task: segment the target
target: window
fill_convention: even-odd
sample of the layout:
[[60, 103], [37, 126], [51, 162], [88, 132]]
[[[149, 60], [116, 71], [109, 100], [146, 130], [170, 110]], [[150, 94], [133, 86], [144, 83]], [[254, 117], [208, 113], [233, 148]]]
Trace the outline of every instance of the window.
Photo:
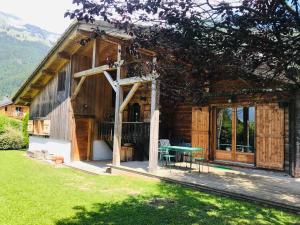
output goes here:
[[8, 110], [7, 106], [6, 108], [5, 106], [5, 112], [9, 111]]
[[129, 116], [128, 121], [131, 122], [139, 122], [141, 118], [140, 119], [141, 115], [141, 111], [140, 106], [138, 103], [133, 103], [135, 104], [129, 105]]
[[237, 152], [243, 152], [254, 153], [255, 149], [255, 107], [238, 107], [237, 109], [237, 113], [236, 120], [237, 118], [236, 127], [236, 141], [237, 145], [236, 148]]
[[16, 111], [18, 112], [22, 112], [22, 107], [16, 107]]
[[216, 132], [217, 132], [216, 138], [217, 144], [217, 148], [218, 150], [231, 151], [232, 149], [232, 114], [233, 112], [231, 108], [221, 108], [217, 109], [217, 128]]
[[64, 91], [65, 91], [65, 87], [66, 75], [66, 71], [61, 71], [58, 75], [58, 83], [57, 92]]

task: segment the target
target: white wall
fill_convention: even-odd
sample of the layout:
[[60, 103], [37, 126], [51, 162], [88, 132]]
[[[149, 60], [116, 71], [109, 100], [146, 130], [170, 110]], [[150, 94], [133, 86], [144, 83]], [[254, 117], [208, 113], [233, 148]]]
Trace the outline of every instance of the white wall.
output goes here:
[[51, 154], [62, 156], [64, 157], [64, 162], [70, 162], [71, 160], [71, 142], [69, 141], [59, 140], [46, 138], [42, 137], [30, 136], [29, 146], [29, 150], [46, 150]]
[[106, 141], [96, 140], [93, 143], [93, 160], [111, 160], [112, 158], [112, 151], [109, 147], [105, 142]]

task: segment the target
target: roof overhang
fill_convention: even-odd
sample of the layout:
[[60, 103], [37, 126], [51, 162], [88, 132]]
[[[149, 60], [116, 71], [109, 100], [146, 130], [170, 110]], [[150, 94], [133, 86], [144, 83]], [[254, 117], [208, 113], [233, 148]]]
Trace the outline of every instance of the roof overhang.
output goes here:
[[[82, 47], [80, 44], [80, 40], [89, 36], [97, 27], [101, 30], [105, 31], [105, 35], [116, 38], [122, 41], [126, 41], [132, 39], [132, 37], [124, 32], [114, 27], [110, 24], [106, 22], [100, 21], [96, 21], [93, 23], [88, 23], [75, 21], [69, 26], [49, 52], [15, 94], [12, 99], [13, 102], [17, 104], [29, 105], [34, 97], [41, 91], [42, 87], [46, 85], [60, 69], [69, 61], [71, 56], [75, 53]], [[43, 79], [42, 85], [39, 81]]]

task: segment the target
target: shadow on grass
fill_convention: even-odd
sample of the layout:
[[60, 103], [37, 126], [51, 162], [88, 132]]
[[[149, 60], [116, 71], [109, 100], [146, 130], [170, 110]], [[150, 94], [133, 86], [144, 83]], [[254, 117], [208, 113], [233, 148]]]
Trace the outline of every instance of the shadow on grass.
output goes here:
[[299, 219], [298, 217], [271, 209], [263, 208], [259, 206], [245, 202], [233, 200], [228, 198], [207, 194], [195, 191], [175, 185], [163, 183], [158, 184], [159, 191], [159, 195], [146, 195], [130, 196], [122, 201], [116, 202], [110, 202], [94, 204], [89, 210], [82, 206], [78, 206], [74, 207], [75, 212], [75, 216], [57, 221], [56, 225], [109, 224], [131, 224], [136, 225], [149, 224], [219, 224], [296, 224]]

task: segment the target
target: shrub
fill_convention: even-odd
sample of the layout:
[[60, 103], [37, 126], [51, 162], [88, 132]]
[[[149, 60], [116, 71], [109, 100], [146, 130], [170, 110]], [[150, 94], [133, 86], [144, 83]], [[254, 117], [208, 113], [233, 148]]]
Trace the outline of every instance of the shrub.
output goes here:
[[22, 126], [21, 121], [14, 119], [8, 117], [3, 115], [0, 115], [0, 134], [4, 133], [7, 126], [9, 126], [17, 130], [20, 130]]
[[21, 132], [15, 129], [15, 128], [11, 126], [7, 126], [4, 128], [4, 132], [1, 134], [0, 135], [0, 149], [3, 150], [19, 149], [23, 148], [24, 144], [24, 140]]
[[26, 114], [23, 119], [22, 122], [22, 130], [24, 141], [24, 147], [26, 147], [27, 148], [29, 144], [29, 140], [28, 127], [29, 113], [26, 113]]

